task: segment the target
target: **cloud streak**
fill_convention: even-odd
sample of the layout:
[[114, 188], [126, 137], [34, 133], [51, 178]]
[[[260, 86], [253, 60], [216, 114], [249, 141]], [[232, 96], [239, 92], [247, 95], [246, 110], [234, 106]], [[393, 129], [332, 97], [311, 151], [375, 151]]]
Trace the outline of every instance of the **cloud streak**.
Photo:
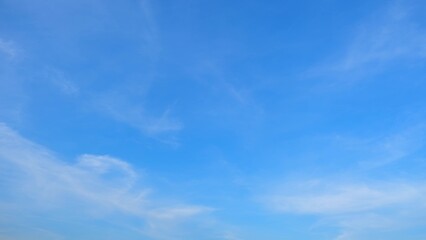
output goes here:
[[142, 100], [136, 101], [138, 100], [133, 101], [128, 95], [123, 92], [114, 92], [110, 93], [106, 93], [95, 99], [95, 108], [111, 117], [117, 121], [127, 124], [137, 129], [148, 136], [160, 138], [166, 134], [179, 132], [183, 127], [182, 123], [170, 116], [171, 112], [171, 108], [167, 108], [158, 116], [153, 116], [153, 114], [147, 112]]
[[346, 183], [336, 184], [331, 182], [319, 181], [314, 180], [293, 185], [288, 187], [296, 192], [288, 192], [284, 191], [274, 195], [267, 200], [271, 207], [276, 210], [282, 212], [289, 212], [305, 214], [333, 215], [367, 211], [399, 205], [405, 205], [411, 202], [419, 201], [426, 190], [425, 186], [406, 183], [385, 183], [381, 184], [363, 183]]
[[328, 61], [314, 68], [311, 72], [315, 75], [343, 74], [348, 72], [361, 74], [375, 72], [397, 61], [426, 59], [426, 48], [424, 43], [426, 40], [426, 29], [416, 22], [414, 18], [416, 13], [414, 9], [406, 4], [394, 2], [385, 7], [380, 9], [368, 18], [363, 20], [359, 25], [350, 35], [352, 36], [350, 41], [346, 43], [346, 47], [342, 51], [334, 60]]
[[[26, 208], [28, 215], [33, 210], [46, 209], [41, 214], [49, 215], [53, 212], [59, 214], [70, 206], [81, 206], [74, 210], [88, 219], [94, 218], [93, 214], [121, 216], [123, 218], [136, 218], [145, 223], [145, 227], [139, 227], [140, 232], [149, 231], [150, 223], [162, 224], [179, 222], [211, 211], [208, 207], [184, 204], [167, 204], [159, 198], [150, 195], [150, 188], [139, 184], [140, 177], [132, 166], [126, 162], [109, 156], [84, 154], [78, 158], [76, 164], [70, 164], [60, 160], [49, 150], [22, 137], [4, 124], [0, 124], [0, 168], [4, 174], [0, 178], [3, 193], [0, 199], [3, 210], [12, 214], [17, 211], [23, 212]], [[156, 232], [157, 236], [161, 236], [162, 232]]]
[[12, 41], [8, 41], [1, 38], [0, 39], [0, 52], [1, 52], [7, 56], [11, 58], [13, 58], [17, 56], [18, 51], [15, 45]]
[[[426, 216], [426, 206], [425, 202], [426, 186], [423, 182], [415, 181], [344, 181], [336, 179], [313, 179], [283, 184], [261, 198], [263, 203], [272, 211], [283, 214], [295, 214], [317, 216], [320, 220], [316, 226], [328, 226], [340, 228], [341, 233], [334, 239], [358, 239], [365, 232], [372, 234], [382, 231], [396, 231], [400, 229], [412, 228], [418, 225], [425, 225], [426, 223], [415, 221], [420, 216]], [[372, 239], [368, 237], [362, 239]]]
[[343, 60], [340, 66], [340, 70], [352, 70], [376, 62], [387, 62], [399, 58], [407, 57], [422, 58], [426, 57], [426, 48], [424, 45], [426, 38], [426, 32], [414, 23], [410, 21], [410, 13], [405, 7], [398, 4], [394, 4], [390, 8], [386, 10], [381, 19], [375, 22], [365, 23], [362, 27]]

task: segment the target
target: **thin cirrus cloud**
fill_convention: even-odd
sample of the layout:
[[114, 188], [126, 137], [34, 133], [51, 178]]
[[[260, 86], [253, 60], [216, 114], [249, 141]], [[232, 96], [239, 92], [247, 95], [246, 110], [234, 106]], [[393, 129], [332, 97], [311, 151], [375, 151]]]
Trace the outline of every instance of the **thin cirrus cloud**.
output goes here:
[[426, 57], [426, 49], [423, 43], [426, 38], [426, 32], [410, 21], [410, 12], [402, 7], [393, 6], [386, 10], [383, 17], [377, 23], [369, 24], [365, 24], [350, 48], [343, 62], [342, 69], [354, 69], [375, 61], [384, 62], [393, 60], [397, 58], [406, 57]]
[[423, 124], [420, 124], [387, 136], [368, 143], [369, 147], [369, 151], [374, 153], [374, 157], [369, 159], [364, 159], [358, 163], [360, 166], [366, 169], [370, 169], [382, 167], [391, 164], [398, 163], [406, 159], [420, 150], [424, 147], [425, 143], [425, 128]]
[[145, 99], [143, 96], [135, 100], [128, 96], [130, 93], [125, 94], [123, 91], [113, 91], [115, 92], [106, 93], [94, 99], [94, 108], [115, 120], [129, 125], [137, 129], [148, 136], [154, 137], [158, 137], [162, 135], [179, 132], [183, 128], [183, 124], [178, 120], [170, 115], [171, 108], [166, 108], [159, 116], [155, 116], [147, 110], [143, 100]]
[[0, 39], [0, 52], [1, 52], [5, 55], [11, 58], [17, 57], [16, 56], [18, 51], [16, 45], [15, 46], [14, 42], [5, 40], [1, 38]]
[[[54, 1], [46, 1], [42, 3], [36, 3], [27, 0], [23, 5], [12, 2], [6, 4], [17, 11], [25, 11], [31, 19], [43, 28], [49, 29], [50, 33], [58, 37], [57, 41], [48, 43], [49, 45], [60, 44], [68, 46], [66, 47], [61, 46], [58, 51], [73, 52], [76, 58], [81, 57], [82, 42], [89, 41], [82, 28], [77, 28], [77, 21], [84, 19], [89, 21], [80, 26], [94, 26], [97, 30], [92, 34], [97, 34], [113, 32], [115, 37], [121, 34], [133, 36], [135, 54], [125, 60], [132, 63], [136, 61], [132, 57], [148, 57], [144, 63], [155, 66], [161, 48], [156, 17], [152, 1], [148, 0], [139, 1], [130, 4], [116, 5], [95, 0], [91, 1], [64, 2], [59, 4]], [[177, 141], [173, 135], [182, 129], [184, 124], [172, 115], [172, 107], [167, 106], [161, 111], [153, 113], [147, 107], [146, 100], [142, 95], [142, 100], [133, 101], [132, 97], [126, 97], [133, 91], [110, 89], [103, 91], [97, 89], [95, 93], [89, 91], [83, 81], [74, 79], [76, 75], [67, 69], [69, 63], [57, 67], [57, 61], [36, 62], [39, 69], [31, 74], [31, 78], [38, 80], [37, 84], [42, 83], [67, 96], [76, 97], [73, 99], [93, 107], [92, 112], [99, 112], [111, 119], [134, 128], [144, 135], [175, 145]], [[0, 53], [8, 58], [16, 58], [18, 52], [17, 44], [13, 40], [0, 38]], [[45, 57], [37, 55], [37, 51], [42, 45], [31, 46], [31, 42], [20, 39], [22, 47], [29, 56]], [[102, 67], [103, 62], [92, 58], [103, 53], [98, 52], [100, 48], [94, 47], [89, 49], [84, 53], [85, 59], [92, 59], [96, 63], [94, 68]], [[30, 58], [8, 67], [13, 70], [26, 69], [31, 60]], [[120, 11], [120, 6], [127, 10], [131, 7], [132, 11], [128, 16], [116, 19], [115, 15]], [[128, 28], [113, 28], [122, 21], [132, 21]], [[82, 10], [78, 12], [87, 18], [76, 18], [72, 13], [76, 10]], [[129, 67], [126, 72], [132, 73], [141, 71]], [[20, 73], [24, 78], [24, 84], [28, 84], [30, 78]], [[22, 95], [30, 96], [32, 92], [27, 92], [23, 89], [24, 93], [18, 93]], [[17, 79], [9, 74], [3, 78]], [[57, 9], [54, 11], [43, 12], [45, 9]], [[2, 115], [11, 115], [11, 110]], [[11, 84], [3, 80], [2, 85]], [[142, 84], [138, 79], [134, 84]], [[62, 40], [61, 36], [70, 36]], [[9, 85], [3, 88], [12, 89]], [[35, 35], [42, 39], [42, 35]], [[117, 41], [118, 37], [110, 41]]]
[[51, 67], [47, 67], [43, 72], [43, 78], [47, 80], [51, 85], [57, 89], [62, 93], [66, 95], [73, 96], [74, 96], [78, 95], [79, 91], [80, 91], [77, 85], [67, 77], [65, 73], [57, 69]]
[[[395, 132], [382, 135], [378, 134], [364, 138], [352, 138], [338, 137], [335, 141], [339, 142], [332, 147], [346, 150], [345, 155], [354, 155], [355, 159], [349, 167], [340, 167], [340, 175], [345, 172], [344, 177], [338, 177], [329, 172], [326, 177], [319, 177], [315, 178], [305, 175], [300, 176], [292, 180], [275, 181], [271, 184], [262, 184], [272, 186], [267, 190], [258, 195], [259, 202], [273, 213], [285, 216], [293, 215], [313, 217], [317, 221], [311, 226], [311, 230], [315, 230], [327, 228], [337, 229], [333, 239], [340, 240], [369, 239], [398, 239], [397, 235], [406, 236], [411, 230], [424, 227], [426, 223], [422, 220], [426, 215], [426, 207], [425, 203], [426, 186], [420, 174], [410, 169], [414, 163], [419, 166], [418, 153], [424, 145], [424, 124], [413, 124], [413, 126]], [[399, 169], [391, 175], [387, 174], [389, 168]], [[410, 175], [405, 174], [408, 170]]]
[[386, 166], [398, 164], [403, 164], [417, 159], [416, 154], [421, 151], [425, 144], [425, 125], [420, 123], [415, 122], [411, 124], [411, 126], [402, 128], [395, 131], [378, 134], [376, 133], [361, 137], [345, 135], [337, 135], [330, 138], [334, 148], [337, 148], [357, 156], [354, 162], [359, 167], [364, 170], [368, 170], [379, 169]]
[[[102, 216], [115, 215], [128, 220], [123, 220], [120, 224], [126, 223], [142, 236], [148, 234], [155, 239], [160, 237], [166, 232], [155, 232], [155, 225], [165, 225], [186, 220], [212, 210], [208, 207], [184, 204], [161, 204], [160, 200], [150, 196], [150, 188], [139, 184], [139, 176], [133, 167], [126, 162], [113, 157], [85, 154], [79, 157], [76, 164], [71, 164], [61, 161], [49, 150], [22, 137], [4, 124], [0, 124], [0, 165], [3, 173], [1, 178], [2, 192], [1, 204], [4, 212], [25, 218], [25, 212], [29, 217], [34, 211], [47, 216], [53, 214], [63, 215], [63, 212], [70, 211], [69, 206], [81, 206], [71, 210], [84, 217], [84, 221], [98, 219]], [[145, 222], [138, 228], [129, 219], [140, 219], [136, 222]], [[52, 234], [61, 235], [60, 229], [48, 229]], [[3, 234], [8, 233], [7, 223], [1, 233], [3, 237], [10, 237]], [[37, 228], [37, 222], [26, 227]], [[62, 216], [63, 221], [71, 220]]]
[[[264, 194], [260, 201], [271, 211], [282, 214], [295, 214], [319, 217], [316, 227], [336, 227], [340, 233], [336, 235], [334, 239], [373, 239], [374, 234], [381, 234], [389, 230], [407, 229], [424, 226], [424, 222], [417, 220], [426, 216], [425, 194], [426, 186], [420, 181], [399, 181], [395, 180], [387, 181], [358, 181], [354, 180], [348, 181], [342, 181], [338, 179], [303, 179], [299, 181], [283, 184], [268, 193]], [[365, 232], [371, 236], [364, 236]]]
[[377, 70], [397, 60], [412, 59], [424, 59], [426, 56], [426, 48], [424, 44], [426, 37], [426, 30], [413, 19], [417, 12], [411, 7], [399, 2], [392, 2], [391, 4], [377, 11], [373, 15], [361, 22], [355, 31], [351, 35], [353, 36], [342, 51], [335, 60], [328, 61], [314, 68], [312, 72], [319, 74], [341, 73], [354, 72], [366, 73]]
[[393, 182], [380, 184], [372, 183], [333, 183], [333, 181], [315, 180], [298, 183], [283, 187], [284, 191], [278, 191], [265, 199], [271, 208], [280, 212], [291, 212], [303, 214], [327, 215], [342, 214], [367, 211], [399, 205], [409, 206], [411, 202], [421, 201], [421, 196], [426, 190], [423, 185], [414, 183], [403, 183]]

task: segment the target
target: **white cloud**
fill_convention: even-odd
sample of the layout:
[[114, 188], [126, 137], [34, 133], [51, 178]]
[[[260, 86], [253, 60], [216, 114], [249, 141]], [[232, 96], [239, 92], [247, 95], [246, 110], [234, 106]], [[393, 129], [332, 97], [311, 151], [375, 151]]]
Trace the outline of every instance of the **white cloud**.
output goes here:
[[74, 95], [78, 94], [80, 90], [79, 89], [77, 85], [73, 82], [69, 80], [63, 72], [57, 69], [51, 67], [47, 68], [46, 68], [44, 72], [44, 76], [48, 82], [58, 89], [58, 90], [67, 95]]
[[360, 212], [389, 207], [396, 205], [405, 205], [418, 200], [425, 193], [426, 187], [422, 185], [418, 186], [410, 184], [398, 183], [386, 183], [380, 184], [364, 183], [332, 183], [320, 181], [313, 181], [309, 182], [305, 182], [286, 187], [285, 188], [293, 189], [294, 192], [288, 191], [278, 192], [267, 198], [268, 205], [274, 209], [281, 212], [290, 212], [306, 214], [314, 214], [325, 215], [342, 214], [356, 212]]
[[380, 167], [403, 160], [424, 147], [425, 143], [425, 125], [416, 125], [402, 131], [389, 135], [385, 137], [369, 143], [371, 151], [375, 152], [373, 159], [365, 159], [359, 162], [361, 167], [369, 169], [374, 168]]
[[123, 172], [123, 174], [131, 179], [136, 178], [136, 174], [131, 166], [127, 163], [123, 161], [113, 158], [109, 156], [102, 156], [85, 154], [80, 156], [78, 162], [78, 166], [81, 168], [86, 168], [92, 170], [98, 174], [104, 174], [112, 169], [116, 169]]
[[155, 16], [155, 12], [152, 5], [153, 5], [151, 1], [149, 0], [141, 0], [140, 3], [140, 8], [145, 24], [143, 30], [142, 28], [143, 33], [143, 37], [149, 47], [150, 48], [145, 48], [146, 52], [150, 52], [154, 56], [159, 52], [161, 48], [159, 42], [159, 34]]
[[366, 136], [358, 137], [360, 136], [337, 135], [332, 137], [331, 140], [334, 144], [334, 148], [341, 149], [348, 151], [349, 154], [353, 153], [359, 157], [354, 161], [361, 169], [368, 170], [377, 169], [392, 164], [399, 164], [412, 160], [419, 151], [425, 146], [426, 140], [426, 130], [425, 125], [417, 122], [410, 122], [409, 126], [395, 131], [383, 133], [377, 133]]
[[17, 52], [18, 52], [17, 48], [14, 42], [5, 40], [1, 38], [0, 39], [0, 52], [1, 52], [7, 56], [11, 58], [13, 58], [17, 56]]
[[396, 2], [393, 3], [384, 8], [377, 11], [371, 17], [366, 19], [360, 23], [357, 29], [353, 31], [351, 39], [342, 52], [336, 59], [320, 65], [311, 72], [316, 74], [343, 73], [359, 71], [363, 73], [377, 70], [396, 60], [413, 59], [424, 59], [426, 56], [426, 30], [411, 17], [415, 14], [415, 10], [407, 4]]
[[[107, 156], [90, 155], [86, 154], [79, 157], [77, 163], [73, 164], [65, 162], [57, 158], [51, 151], [20, 136], [4, 124], [0, 124], [0, 168], [2, 172], [0, 179], [0, 185], [2, 189], [0, 196], [0, 207], [13, 215], [18, 210], [21, 215], [26, 212], [38, 211], [47, 216], [52, 213], [64, 211], [70, 208], [89, 219], [107, 215], [112, 220], [115, 216], [134, 218], [146, 223], [146, 227], [137, 227], [141, 232], [148, 231], [151, 222], [156, 222], [157, 224], [174, 223], [209, 212], [211, 208], [201, 206], [182, 204], [167, 204], [159, 198], [150, 195], [150, 188], [140, 184], [140, 177], [135, 169], [128, 163], [119, 159]], [[161, 236], [161, 231], [156, 235]]]
[[[423, 219], [426, 215], [426, 184], [422, 182], [408, 181], [342, 181], [338, 179], [321, 179], [319, 180], [306, 180], [298, 182], [284, 184], [263, 196], [260, 200], [272, 211], [283, 214], [295, 214], [318, 216], [320, 220], [315, 227], [325, 226], [338, 228], [342, 232], [334, 239], [357, 239], [366, 234], [382, 234], [382, 232], [397, 231], [425, 223], [416, 221], [419, 217]], [[375, 239], [368, 237], [361, 237], [363, 239]]]
[[397, 5], [393, 5], [378, 22], [369, 22], [362, 26], [360, 31], [348, 51], [341, 65], [342, 70], [351, 70], [373, 62], [385, 62], [404, 57], [426, 57], [426, 48], [424, 44], [426, 37], [426, 31], [418, 27], [414, 23], [410, 22], [409, 17], [403, 6]]
[[123, 92], [114, 92], [106, 93], [95, 99], [95, 107], [102, 112], [108, 115], [118, 121], [129, 125], [139, 130], [146, 135], [168, 142], [171, 139], [163, 136], [165, 135], [178, 132], [183, 128], [183, 124], [179, 121], [171, 116], [171, 108], [167, 108], [159, 115], [155, 116], [154, 114], [147, 112], [146, 108], [143, 103], [143, 95], [139, 101], [132, 100], [128, 92]]
[[197, 215], [204, 212], [208, 212], [212, 210], [212, 208], [205, 207], [183, 206], [182, 207], [166, 208], [162, 209], [158, 209], [150, 212], [152, 216], [156, 218], [157, 219], [166, 219], [168, 220], [180, 218], [185, 218], [185, 217]]

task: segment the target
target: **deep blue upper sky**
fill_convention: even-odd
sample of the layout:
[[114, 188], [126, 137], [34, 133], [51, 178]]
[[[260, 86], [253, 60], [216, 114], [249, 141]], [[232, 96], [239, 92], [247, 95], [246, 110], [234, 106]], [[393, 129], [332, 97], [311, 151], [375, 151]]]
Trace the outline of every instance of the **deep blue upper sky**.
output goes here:
[[399, 1], [260, 1], [188, 0], [184, 1], [148, 0], [113, 1], [89, 0], [0, 0], [0, 188], [0, 239], [66, 239], [229, 240], [290, 240], [426, 239], [426, 213], [426, 78], [426, 3], [417, 0]]

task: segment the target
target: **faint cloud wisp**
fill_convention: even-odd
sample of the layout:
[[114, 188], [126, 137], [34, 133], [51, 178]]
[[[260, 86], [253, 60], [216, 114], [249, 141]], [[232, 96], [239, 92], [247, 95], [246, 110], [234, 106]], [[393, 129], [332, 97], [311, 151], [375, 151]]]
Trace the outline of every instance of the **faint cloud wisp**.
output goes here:
[[309, 215], [320, 217], [320, 221], [316, 225], [323, 225], [340, 228], [341, 232], [335, 239], [358, 239], [367, 229], [370, 234], [375, 231], [388, 230], [394, 230], [398, 228], [409, 228], [423, 223], [416, 223], [415, 220], [419, 216], [426, 216], [426, 209], [425, 200], [426, 186], [423, 182], [397, 181], [382, 182], [374, 181], [343, 181], [328, 179], [316, 179], [284, 184], [274, 190], [270, 193], [264, 195], [261, 200], [268, 208], [275, 212], [285, 214], [294, 213], [292, 214]]
[[[150, 228], [152, 222], [159, 224], [177, 224], [182, 221], [212, 211], [210, 207], [182, 204], [175, 205], [162, 203], [161, 199], [152, 196], [150, 187], [141, 185], [139, 181], [140, 177], [132, 166], [126, 162], [119, 159], [108, 156], [85, 154], [79, 157], [76, 164], [72, 164], [61, 161], [49, 150], [22, 137], [4, 124], [0, 124], [0, 168], [3, 173], [0, 179], [0, 185], [3, 189], [0, 195], [0, 203], [4, 213], [8, 212], [13, 215], [19, 209], [21, 217], [30, 216], [34, 210], [46, 215], [59, 214], [69, 211], [68, 207], [80, 206], [72, 210], [77, 213], [86, 221], [96, 221], [101, 216], [119, 216], [122, 224], [127, 222], [130, 226], [134, 225], [130, 219], [136, 218], [145, 223], [141, 226], [134, 226], [142, 235], [148, 232], [152, 235], [156, 235], [155, 239], [161, 239], [162, 232], [156, 232]], [[60, 234], [60, 230], [50, 228], [51, 233]], [[37, 223], [33, 223], [33, 227], [37, 227]]]

